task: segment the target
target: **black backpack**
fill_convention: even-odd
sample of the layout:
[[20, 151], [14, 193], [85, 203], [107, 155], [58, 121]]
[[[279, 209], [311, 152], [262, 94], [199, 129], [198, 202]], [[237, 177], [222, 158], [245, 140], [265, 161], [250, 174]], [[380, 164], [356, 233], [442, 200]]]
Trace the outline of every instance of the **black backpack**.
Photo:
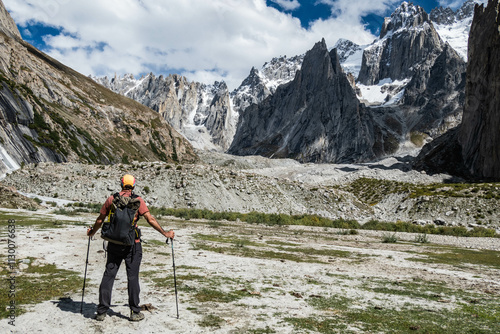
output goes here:
[[135, 217], [140, 205], [140, 201], [137, 195], [133, 194], [130, 197], [126, 196], [122, 196], [118, 193], [116, 193], [112, 196], [114, 197], [110, 211], [109, 221], [103, 223], [102, 228], [101, 237], [106, 240], [113, 243], [123, 245], [127, 245], [129, 246], [134, 244], [136, 239], [140, 237], [139, 232], [134, 221]]

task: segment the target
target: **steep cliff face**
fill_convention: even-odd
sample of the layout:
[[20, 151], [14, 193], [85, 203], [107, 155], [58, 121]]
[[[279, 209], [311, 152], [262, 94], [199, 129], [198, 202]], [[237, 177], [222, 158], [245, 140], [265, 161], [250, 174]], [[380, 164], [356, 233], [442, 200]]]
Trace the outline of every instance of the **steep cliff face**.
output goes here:
[[294, 80], [288, 84], [278, 87], [275, 94], [269, 97], [260, 104], [250, 106], [241, 114], [237, 131], [228, 153], [240, 155], [261, 155], [271, 157], [287, 157], [306, 162], [352, 162], [368, 160], [376, 157], [373, 151], [374, 137], [371, 117], [360, 104], [346, 76], [340, 66], [336, 50], [329, 52], [324, 40], [316, 44], [305, 56], [301, 70], [297, 72]]
[[424, 136], [434, 138], [459, 124], [461, 120], [462, 108], [465, 98], [464, 94], [466, 63], [460, 56], [449, 44], [442, 41], [424, 9], [418, 6], [403, 2], [401, 6], [385, 21], [381, 31], [380, 38], [364, 50], [360, 74], [357, 81], [361, 88], [361, 100], [366, 89], [361, 85], [371, 85], [383, 83], [388, 87], [386, 101], [383, 105], [390, 104], [389, 108], [400, 111], [408, 134], [424, 134]]
[[457, 126], [461, 120], [462, 110], [465, 99], [465, 82], [466, 64], [457, 53], [449, 44], [445, 44], [443, 50], [432, 63], [432, 66], [422, 66], [417, 69], [409, 83], [405, 86], [405, 90], [401, 101], [404, 106], [414, 110], [409, 116], [407, 123], [410, 131], [427, 133], [432, 136], [440, 135], [449, 129]]
[[0, 143], [8, 156], [17, 164], [47, 161], [74, 161], [96, 163], [107, 163], [136, 160], [191, 161], [197, 159], [190, 144], [153, 111], [134, 101], [109, 91], [88, 78], [56, 61], [20, 39], [11, 25], [12, 20], [0, 2], [1, 23], [7, 23], [0, 31]]
[[487, 7], [476, 6], [474, 18], [471, 28], [469, 42], [469, 64], [467, 70], [466, 98], [463, 119], [458, 140], [462, 147], [462, 154], [466, 167], [471, 174], [481, 177], [500, 179], [500, 11], [500, 2], [496, 0], [490, 0]]
[[436, 58], [441, 52], [443, 48], [443, 44], [432, 24], [427, 14], [423, 8], [404, 2], [390, 17], [385, 19], [378, 41], [364, 50], [363, 58], [360, 72], [358, 78], [358, 82], [367, 85], [377, 84], [382, 79], [400, 80], [411, 77], [416, 66], [423, 64], [429, 59]]
[[[467, 69], [465, 105], [462, 122], [457, 130], [448, 132], [441, 137], [425, 146], [415, 161], [415, 167], [432, 172], [445, 172], [471, 179], [487, 179], [500, 180], [500, 174], [500, 51], [500, 0], [489, 0], [487, 7], [476, 5], [469, 41], [469, 63]], [[443, 159], [443, 156], [453, 157], [453, 159]]]

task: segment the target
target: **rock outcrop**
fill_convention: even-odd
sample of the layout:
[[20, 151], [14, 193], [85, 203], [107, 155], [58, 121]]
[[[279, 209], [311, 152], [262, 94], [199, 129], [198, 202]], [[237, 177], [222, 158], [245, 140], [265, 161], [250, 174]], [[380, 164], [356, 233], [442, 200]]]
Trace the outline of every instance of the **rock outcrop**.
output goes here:
[[462, 154], [466, 168], [475, 177], [500, 179], [500, 13], [500, 2], [496, 0], [490, 0], [487, 7], [475, 6], [475, 14], [470, 33], [469, 44], [469, 62], [467, 70], [466, 99], [463, 118], [458, 139], [462, 147]]
[[4, 3], [0, 0], [0, 31], [12, 38], [22, 40], [22, 38], [17, 26], [3, 4]]
[[360, 72], [358, 78], [358, 82], [367, 85], [377, 84], [380, 80], [388, 78], [395, 80], [400, 80], [408, 78], [412, 76], [415, 67], [423, 64], [429, 59], [435, 58], [439, 55], [443, 48], [443, 43], [429, 19], [428, 15], [422, 7], [404, 2], [390, 17], [385, 19], [378, 41], [364, 50], [363, 59]]
[[252, 105], [241, 114], [237, 131], [228, 153], [239, 155], [261, 155], [269, 157], [287, 157], [306, 162], [353, 162], [369, 160], [375, 157], [373, 150], [374, 141], [373, 124], [369, 114], [359, 102], [354, 91], [340, 66], [338, 56], [335, 49], [329, 53], [324, 39], [306, 53], [301, 70], [297, 72], [294, 80], [288, 84], [278, 87], [275, 93], [258, 105]]
[[449, 129], [457, 126], [461, 120], [462, 109], [465, 99], [465, 75], [467, 66], [454, 49], [447, 44], [445, 44], [442, 51], [433, 61], [431, 66], [421, 66], [416, 69], [409, 83], [405, 86], [405, 90], [401, 101], [402, 105], [414, 110], [409, 115], [407, 123], [411, 132], [416, 132], [427, 133], [432, 136], [436, 136], [445, 132]]
[[154, 111], [132, 100], [114, 93], [43, 53], [21, 39], [14, 23], [0, 2], [0, 55], [0, 143], [6, 156], [19, 165], [44, 161], [63, 162], [69, 161], [93, 163], [109, 163], [133, 160], [195, 161], [196, 156], [191, 145]]
[[[469, 63], [467, 68], [466, 91], [466, 97], [462, 123], [456, 131], [446, 133], [443, 137], [427, 145], [418, 156], [415, 163], [415, 167], [432, 172], [439, 172], [443, 171], [472, 179], [500, 179], [500, 71], [500, 21], [499, 10], [500, 2], [496, 0], [490, 0], [487, 7], [476, 5], [469, 41]], [[453, 161], [445, 160], [441, 156], [454, 156]]]
[[365, 85], [374, 85], [382, 82], [400, 82], [399, 86], [395, 85], [385, 99], [389, 101], [396, 96], [401, 96], [396, 102], [392, 102], [390, 107], [395, 112], [400, 111], [406, 131], [410, 138], [414, 133], [423, 134], [427, 137], [434, 138], [459, 124], [461, 120], [462, 108], [464, 96], [466, 63], [450, 45], [442, 41], [428, 15], [423, 8], [403, 2], [401, 6], [392, 14], [390, 18], [386, 18], [378, 40], [364, 50], [361, 68], [357, 83]]

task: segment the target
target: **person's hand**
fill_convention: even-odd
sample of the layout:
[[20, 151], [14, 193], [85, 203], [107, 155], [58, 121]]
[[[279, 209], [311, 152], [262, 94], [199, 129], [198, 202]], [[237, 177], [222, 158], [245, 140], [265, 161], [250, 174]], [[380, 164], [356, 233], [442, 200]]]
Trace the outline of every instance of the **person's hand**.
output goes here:
[[175, 233], [171, 228], [171, 230], [165, 233], [164, 236], [168, 239], [173, 239], [175, 237]]
[[90, 226], [87, 230], [87, 236], [92, 237], [94, 234], [93, 228], [91, 227]]

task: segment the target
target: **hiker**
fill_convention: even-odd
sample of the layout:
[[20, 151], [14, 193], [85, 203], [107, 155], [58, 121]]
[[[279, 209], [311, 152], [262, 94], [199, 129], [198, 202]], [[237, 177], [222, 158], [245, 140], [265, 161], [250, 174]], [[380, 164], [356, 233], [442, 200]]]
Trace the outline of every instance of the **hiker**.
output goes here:
[[[122, 260], [125, 260], [128, 284], [129, 306], [131, 310], [129, 321], [139, 321], [144, 319], [144, 314], [140, 312], [139, 299], [140, 290], [139, 279], [139, 269], [142, 258], [142, 249], [140, 237], [140, 231], [137, 227], [137, 222], [142, 215], [150, 225], [168, 239], [173, 239], [175, 235], [173, 230], [165, 232], [149, 211], [143, 199], [132, 192], [135, 186], [135, 178], [131, 175], [126, 174], [121, 180], [121, 192], [115, 194], [108, 197], [101, 209], [100, 213], [92, 227], [87, 230], [87, 236], [92, 237], [103, 226], [102, 236], [109, 241], [107, 249], [107, 259], [106, 268], [99, 289], [99, 304], [97, 310], [96, 320], [103, 321], [110, 306], [112, 290], [114, 281]], [[111, 223], [104, 222], [106, 217], [111, 216], [119, 217], [118, 213], [117, 204], [121, 201], [129, 203], [134, 202], [136, 212], [134, 217], [132, 212], [129, 217], [133, 222], [127, 223], [128, 228], [132, 229], [132, 237], [129, 237], [132, 241], [128, 243], [107, 239], [104, 235]], [[110, 221], [116, 221], [116, 219], [111, 218]]]

